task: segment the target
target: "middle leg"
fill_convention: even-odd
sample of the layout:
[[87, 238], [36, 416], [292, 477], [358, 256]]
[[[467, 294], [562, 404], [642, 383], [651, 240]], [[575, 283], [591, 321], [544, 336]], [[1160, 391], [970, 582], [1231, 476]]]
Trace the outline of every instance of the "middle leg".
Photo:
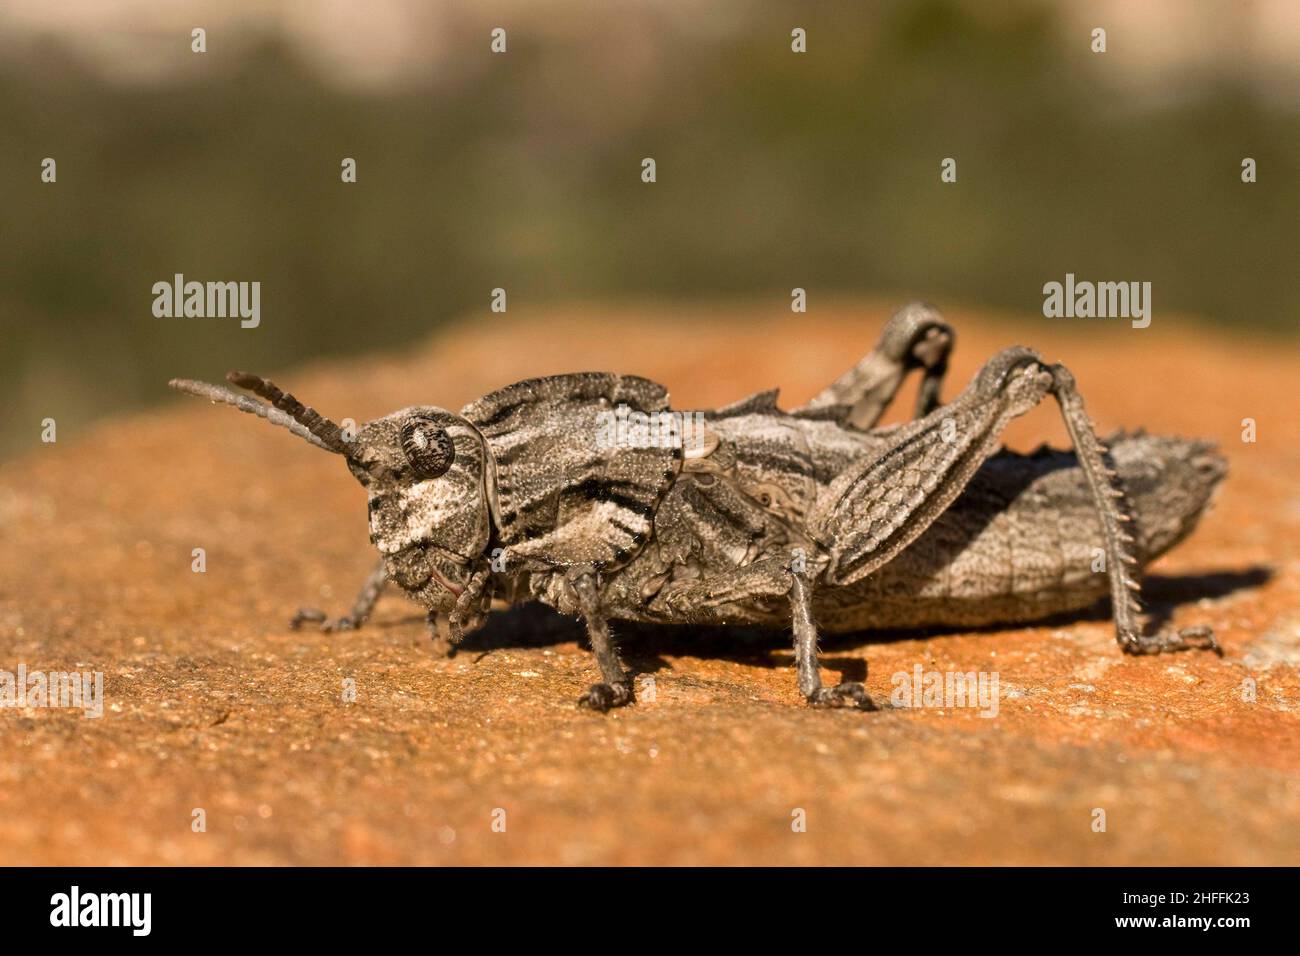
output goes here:
[[692, 610], [699, 607], [732, 604], [742, 605], [764, 600], [784, 598], [788, 601], [791, 617], [798, 690], [810, 705], [820, 707], [854, 707], [864, 710], [878, 709], [860, 682], [844, 682], [833, 688], [822, 687], [818, 657], [818, 637], [812, 604], [814, 582], [827, 565], [822, 555], [809, 556], [797, 548], [788, 561], [774, 555], [744, 567], [665, 588], [664, 604], [679, 620], [690, 620]]
[[868, 711], [879, 709], [860, 682], [846, 681], [832, 688], [823, 687], [820, 674], [817, 631], [812, 612], [812, 586], [805, 571], [791, 570], [792, 581], [789, 593], [793, 624], [796, 672], [798, 688], [810, 706], [818, 707], [851, 707]]

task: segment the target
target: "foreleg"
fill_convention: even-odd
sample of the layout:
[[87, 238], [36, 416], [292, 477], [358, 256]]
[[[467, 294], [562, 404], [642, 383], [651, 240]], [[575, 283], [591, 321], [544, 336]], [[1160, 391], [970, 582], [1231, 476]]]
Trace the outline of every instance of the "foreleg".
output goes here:
[[382, 558], [374, 567], [367, 578], [348, 615], [332, 620], [322, 610], [312, 607], [303, 607], [296, 612], [289, 623], [290, 629], [298, 630], [305, 621], [319, 623], [321, 631], [330, 632], [359, 629], [368, 618], [387, 585], [387, 578], [385, 565]]
[[438, 656], [453, 657], [467, 633], [474, 631], [485, 623], [490, 607], [493, 592], [491, 572], [487, 563], [482, 563], [472, 571], [464, 589], [449, 612], [430, 611], [426, 618], [433, 653]]

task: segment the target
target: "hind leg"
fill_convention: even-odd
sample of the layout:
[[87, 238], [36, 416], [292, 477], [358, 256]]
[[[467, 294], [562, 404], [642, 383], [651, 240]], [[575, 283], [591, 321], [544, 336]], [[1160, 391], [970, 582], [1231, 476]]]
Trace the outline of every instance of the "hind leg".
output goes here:
[[1112, 482], [1114, 474], [1102, 461], [1105, 450], [1095, 436], [1071, 373], [1061, 365], [1047, 365], [1031, 350], [1017, 347], [1005, 350], [984, 366], [969, 387], [949, 405], [893, 432], [884, 450], [838, 477], [809, 521], [817, 540], [826, 542], [832, 560], [821, 580], [828, 585], [848, 585], [864, 579], [914, 541], [957, 498], [981, 464], [998, 449], [1000, 433], [1011, 420], [1038, 405], [1049, 394], [1056, 398], [1093, 498], [1106, 555], [1117, 640], [1126, 652], [1142, 654], [1198, 648], [1219, 650], [1207, 628], [1145, 635], [1136, 598], [1139, 586], [1132, 572], [1136, 562], [1126, 547], [1133, 541], [1124, 527], [1130, 520], [1122, 505], [1123, 494]]
[[912, 302], [898, 310], [886, 323], [876, 348], [851, 369], [806, 404], [801, 410], [838, 406], [846, 409], [846, 421], [859, 429], [869, 429], [875, 426], [909, 372], [920, 369], [923, 373], [915, 414], [920, 419], [939, 405], [939, 392], [956, 335], [936, 309], [924, 303]]

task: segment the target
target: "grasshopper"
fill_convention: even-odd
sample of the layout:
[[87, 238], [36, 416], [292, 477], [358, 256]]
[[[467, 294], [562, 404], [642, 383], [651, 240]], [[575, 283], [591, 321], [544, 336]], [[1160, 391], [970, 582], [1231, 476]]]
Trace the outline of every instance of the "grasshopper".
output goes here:
[[[171, 386], [257, 415], [340, 457], [368, 493], [370, 538], [382, 556], [348, 616], [332, 621], [316, 609], [302, 609], [290, 624], [314, 621], [327, 631], [361, 627], [387, 584], [394, 583], [428, 611], [431, 628], [455, 644], [487, 619], [492, 601], [539, 601], [584, 621], [602, 678], [578, 702], [600, 712], [633, 702], [633, 686], [611, 633], [609, 621], [792, 627], [798, 690], [811, 706], [877, 709], [861, 682], [821, 685], [817, 631], [1011, 624], [1082, 609], [1109, 593], [1116, 636], [1122, 651], [1143, 655], [1202, 647], [1221, 653], [1209, 628], [1150, 628], [1140, 614], [1138, 577], [1143, 567], [1191, 533], [1227, 466], [1210, 442], [1120, 433], [1103, 446], [1093, 430], [1071, 372], [1020, 345], [998, 352], [951, 403], [941, 404], [940, 393], [956, 334], [933, 307], [913, 302], [891, 316], [874, 351], [801, 408], [782, 411], [774, 389], [699, 415], [691, 442], [682, 439], [663, 387], [642, 377], [585, 372], [527, 380], [493, 392], [455, 413], [433, 406], [411, 406], [363, 425], [352, 435], [259, 376], [231, 372], [227, 380], [266, 401], [190, 379]], [[1074, 450], [1013, 454], [999, 446], [1004, 426], [1051, 395], [1058, 404]], [[876, 427], [903, 382], [912, 371], [922, 375], [913, 421]], [[635, 423], [608, 441], [610, 420]], [[648, 442], [647, 423], [666, 423]]]

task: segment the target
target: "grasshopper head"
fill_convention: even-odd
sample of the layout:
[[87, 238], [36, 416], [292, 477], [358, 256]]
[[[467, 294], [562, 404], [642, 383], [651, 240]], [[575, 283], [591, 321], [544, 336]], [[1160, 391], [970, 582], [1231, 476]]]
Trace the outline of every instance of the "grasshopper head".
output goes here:
[[484, 443], [478, 431], [466, 420], [436, 407], [412, 407], [367, 423], [354, 436], [268, 381], [245, 373], [231, 372], [226, 380], [267, 400], [266, 404], [221, 386], [179, 379], [169, 383], [173, 388], [233, 406], [284, 427], [315, 446], [344, 457], [351, 472], [368, 491], [371, 540], [384, 556], [390, 578], [432, 611], [449, 611], [463, 591], [474, 564], [483, 554], [489, 541], [490, 513], [486, 489]]
[[479, 432], [464, 419], [434, 406], [411, 407], [364, 424], [354, 439], [355, 453], [347, 459], [349, 468], [369, 493], [370, 538], [386, 559], [390, 578], [432, 610], [449, 611], [462, 591], [475, 561], [483, 555], [489, 541], [490, 513], [486, 495], [484, 445]]

